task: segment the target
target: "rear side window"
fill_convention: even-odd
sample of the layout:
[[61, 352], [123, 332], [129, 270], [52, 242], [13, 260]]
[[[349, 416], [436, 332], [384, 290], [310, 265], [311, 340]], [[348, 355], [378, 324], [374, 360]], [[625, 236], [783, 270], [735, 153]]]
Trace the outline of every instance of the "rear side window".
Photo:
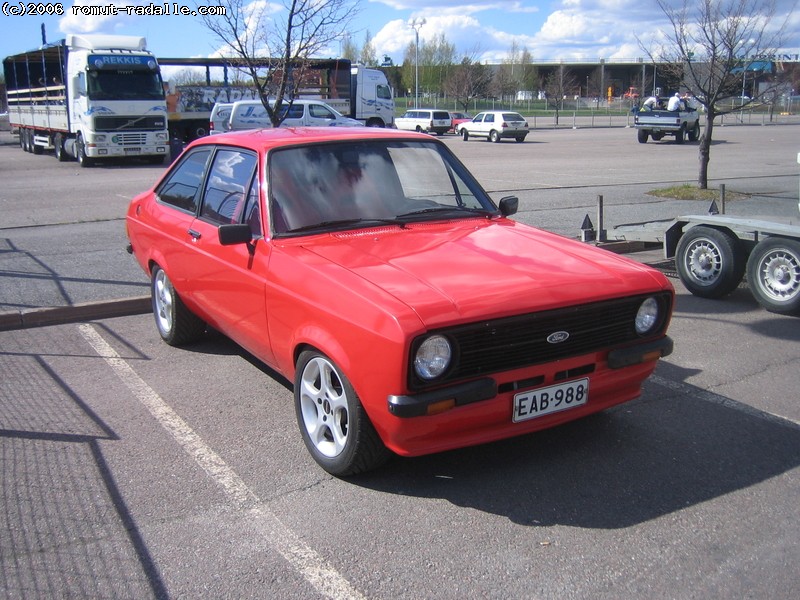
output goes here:
[[202, 209], [200, 217], [218, 224], [227, 224], [240, 222], [244, 213], [247, 193], [250, 188], [257, 162], [255, 154], [237, 149], [220, 149], [216, 154], [206, 182]]
[[196, 213], [197, 205], [199, 196], [198, 192], [202, 183], [206, 164], [211, 153], [210, 149], [203, 149], [192, 152], [179, 164], [157, 192], [158, 197], [161, 202], [191, 213]]

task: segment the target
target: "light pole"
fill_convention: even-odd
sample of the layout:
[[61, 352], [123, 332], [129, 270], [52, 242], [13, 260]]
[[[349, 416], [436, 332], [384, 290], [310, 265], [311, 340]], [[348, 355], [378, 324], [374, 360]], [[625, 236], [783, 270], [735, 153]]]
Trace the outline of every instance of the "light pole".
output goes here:
[[419, 34], [419, 29], [426, 24], [426, 20], [423, 18], [414, 18], [409, 21], [409, 26], [414, 29], [415, 33], [415, 102], [414, 107], [418, 109], [418, 90], [419, 86], [418, 67]]

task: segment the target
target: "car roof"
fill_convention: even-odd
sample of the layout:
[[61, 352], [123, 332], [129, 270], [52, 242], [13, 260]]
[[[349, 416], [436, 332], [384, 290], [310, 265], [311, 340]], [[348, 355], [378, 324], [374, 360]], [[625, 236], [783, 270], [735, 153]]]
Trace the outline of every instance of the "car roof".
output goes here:
[[376, 128], [360, 127], [288, 127], [275, 129], [269, 128], [238, 131], [222, 133], [197, 139], [190, 144], [189, 148], [210, 144], [227, 144], [259, 151], [289, 145], [325, 142], [387, 139], [396, 139], [424, 141], [435, 141], [430, 136], [415, 132]]

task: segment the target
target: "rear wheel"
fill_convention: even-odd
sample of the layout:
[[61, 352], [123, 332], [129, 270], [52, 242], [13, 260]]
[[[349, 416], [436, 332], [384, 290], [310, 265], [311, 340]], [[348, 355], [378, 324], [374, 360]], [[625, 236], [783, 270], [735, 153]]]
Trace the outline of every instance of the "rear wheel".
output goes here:
[[461, 131], [462, 137], [464, 141], [468, 141], [469, 137], [469, 133], [467, 129], [463, 127], [462, 127], [460, 131]]
[[698, 140], [700, 136], [700, 126], [699, 121], [696, 121], [693, 127], [688, 133], [688, 139], [693, 142]]
[[762, 240], [751, 252], [747, 265], [747, 278], [750, 289], [757, 301], [768, 311], [788, 315], [800, 315], [800, 242], [790, 239], [773, 237]]
[[694, 295], [706, 298], [720, 298], [732, 292], [739, 284], [743, 277], [746, 264], [744, 252], [738, 239], [730, 233], [705, 226], [695, 226], [688, 230], [681, 238], [677, 246], [675, 261], [679, 277], [686, 288]]
[[35, 143], [35, 131], [30, 131], [30, 141], [31, 151], [33, 154], [40, 155], [43, 153], [43, 147]]
[[386, 461], [390, 455], [371, 423], [354, 389], [347, 378], [329, 358], [318, 351], [309, 350], [302, 353], [298, 359], [294, 385], [296, 416], [304, 443], [315, 461], [326, 471], [335, 476], [345, 476], [357, 474], [377, 467]]
[[643, 129], [639, 129], [637, 132], [637, 136], [638, 142], [643, 144], [647, 142], [648, 140], [649, 135], [648, 131]]
[[175, 290], [168, 276], [160, 266], [156, 265], [153, 269], [151, 281], [151, 294], [152, 306], [157, 328], [162, 339], [169, 345], [178, 346], [190, 343], [199, 339], [204, 333], [206, 326], [204, 322], [187, 308]]
[[54, 152], [56, 159], [60, 162], [65, 162], [70, 158], [64, 149], [64, 140], [62, 134], [56, 134], [53, 140]]
[[501, 139], [499, 134], [496, 130], [492, 130], [489, 135], [489, 141], [494, 143], [498, 143]]
[[675, 141], [679, 144], [683, 144], [685, 140], [685, 133], [686, 133], [684, 125], [681, 125], [680, 129], [676, 132], [675, 137]]
[[86, 152], [84, 140], [81, 134], [78, 134], [75, 144], [76, 153], [76, 157], [80, 166], [85, 168], [90, 167], [94, 165], [94, 160], [86, 155]]

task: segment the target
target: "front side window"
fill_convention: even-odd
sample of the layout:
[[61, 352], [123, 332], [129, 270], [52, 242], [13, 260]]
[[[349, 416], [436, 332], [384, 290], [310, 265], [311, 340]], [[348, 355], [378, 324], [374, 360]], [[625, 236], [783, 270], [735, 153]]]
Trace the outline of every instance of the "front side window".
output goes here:
[[206, 182], [200, 216], [213, 223], [226, 224], [241, 222], [245, 209], [245, 204], [247, 200], [247, 193], [251, 185], [257, 161], [255, 154], [240, 149], [221, 149], [216, 152]]
[[378, 98], [381, 99], [391, 100], [392, 98], [391, 88], [386, 85], [379, 84], [377, 86], [376, 93]]
[[317, 118], [322, 118], [331, 120], [335, 120], [336, 117], [334, 113], [323, 105], [312, 104], [309, 107], [310, 116]]
[[206, 165], [211, 153], [211, 149], [199, 149], [186, 156], [161, 185], [157, 191], [159, 201], [191, 213], [195, 213], [199, 199], [199, 190], [202, 184]]

